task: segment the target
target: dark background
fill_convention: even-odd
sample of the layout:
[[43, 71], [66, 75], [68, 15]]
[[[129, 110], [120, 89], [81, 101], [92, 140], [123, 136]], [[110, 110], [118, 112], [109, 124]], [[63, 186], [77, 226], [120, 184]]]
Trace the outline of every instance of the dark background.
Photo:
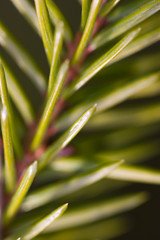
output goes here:
[[[150, 200], [142, 206], [126, 214], [131, 220], [132, 226], [130, 232], [122, 236], [117, 238], [117, 240], [144, 240], [156, 240], [160, 239], [160, 190], [159, 186], [155, 186], [139, 184], [135, 184], [128, 188], [128, 191], [133, 190], [148, 191], [150, 194]], [[42, 51], [42, 44], [39, 37], [32, 30], [28, 24], [21, 16], [9, 0], [0, 0], [0, 19], [2, 19], [13, 33], [24, 45], [33, 55], [47, 74], [48, 68], [47, 61], [44, 62], [45, 55]], [[69, 22], [75, 32], [78, 28], [80, 23], [80, 17], [81, 13], [80, 10], [80, 6], [76, 0], [58, 0], [60, 1], [55, 1], [63, 11]], [[154, 166], [157, 165], [160, 169], [159, 158], [153, 160]], [[8, 60], [13, 66], [16, 71], [17, 67], [8, 56]], [[25, 85], [27, 93], [31, 94], [29, 90], [31, 85], [27, 84], [29, 85]], [[25, 77], [22, 73], [18, 73], [22, 78], [24, 80], [24, 84], [26, 84]]]

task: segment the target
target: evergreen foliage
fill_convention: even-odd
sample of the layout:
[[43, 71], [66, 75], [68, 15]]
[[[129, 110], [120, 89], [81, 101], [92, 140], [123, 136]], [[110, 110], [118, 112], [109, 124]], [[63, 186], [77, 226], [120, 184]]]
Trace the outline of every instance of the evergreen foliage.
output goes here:
[[[154, 185], [160, 185], [160, 171], [156, 164], [157, 159], [160, 154], [160, 139], [158, 133], [160, 129], [160, 104], [159, 100], [160, 92], [160, 75], [159, 66], [160, 54], [158, 42], [160, 38], [160, 13], [160, 0], [145, 0], [135, 1], [113, 0], [85, 0], [79, 1], [81, 9], [81, 20], [77, 33], [73, 33], [72, 28], [54, 0], [11, 0], [12, 4], [20, 13], [40, 39], [43, 45], [42, 51], [46, 54], [43, 61], [48, 65], [48, 74], [44, 73], [38, 62], [11, 31], [2, 19], [0, 23], [0, 84], [1, 128], [0, 151], [0, 237], [5, 240], [55, 239], [76, 240], [114, 239], [130, 230], [124, 213], [139, 206], [150, 200], [149, 192], [143, 191], [143, 184]], [[18, 72], [23, 73], [30, 86], [30, 98], [25, 88], [25, 84], [13, 68], [15, 64]], [[132, 190], [133, 182], [139, 183], [135, 187], [137, 191]], [[142, 191], [138, 190], [140, 184]], [[11, 61], [15, 63], [10, 66]]]

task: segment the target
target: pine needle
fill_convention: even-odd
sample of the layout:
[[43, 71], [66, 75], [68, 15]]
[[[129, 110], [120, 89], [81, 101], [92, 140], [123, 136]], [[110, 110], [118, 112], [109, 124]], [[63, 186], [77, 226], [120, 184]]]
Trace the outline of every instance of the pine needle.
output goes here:
[[139, 28], [135, 30], [134, 30], [129, 33], [113, 47], [108, 51], [104, 54], [97, 60], [93, 63], [86, 69], [83, 72], [80, 76], [80, 77], [75, 80], [69, 87], [64, 90], [63, 95], [64, 98], [68, 98], [70, 96], [76, 91], [79, 89], [85, 84], [96, 74], [103, 68], [125, 48], [137, 35], [139, 33], [140, 29]]
[[50, 95], [47, 102], [42, 116], [39, 124], [37, 128], [36, 133], [32, 141], [31, 145], [31, 149], [32, 151], [36, 149], [40, 144], [48, 127], [53, 114], [53, 112], [54, 110], [63, 86], [64, 82], [65, 81], [69, 66], [69, 62], [70, 61], [66, 60], [65, 61], [61, 66], [57, 75], [57, 77], [55, 83], [52, 87]]
[[81, 30], [83, 31], [85, 27], [87, 20], [90, 8], [91, 0], [82, 0], [82, 7], [81, 22]]
[[49, 14], [46, 5], [46, 1], [44, 0], [34, 0], [35, 4], [38, 21], [40, 31], [44, 47], [49, 63], [51, 63], [52, 56], [53, 40], [53, 36], [51, 24]]
[[79, 132], [85, 125], [94, 113], [96, 109], [96, 105], [95, 105], [91, 107], [80, 116], [77, 120], [62, 136], [50, 146], [47, 150], [42, 156], [39, 160], [38, 164], [38, 168], [41, 169], [45, 167], [60, 151], [68, 145], [71, 141]]
[[12, 197], [9, 204], [8, 205], [5, 211], [3, 221], [4, 225], [8, 225], [11, 221], [15, 215], [19, 208], [22, 202], [30, 187], [33, 181], [37, 171], [37, 162], [34, 162], [33, 164], [29, 166], [25, 173], [25, 174], [18, 187], [16, 191]]
[[5, 165], [4, 172], [6, 189], [8, 193], [12, 193], [15, 187], [16, 183], [16, 178], [15, 161], [14, 156], [12, 139], [11, 134], [9, 120], [7, 109], [5, 106], [4, 106], [1, 111], [1, 124], [3, 140], [4, 151], [4, 155]]
[[53, 42], [53, 51], [51, 65], [49, 78], [48, 87], [48, 95], [49, 95], [54, 84], [56, 76], [58, 64], [60, 60], [60, 58], [62, 47], [64, 31], [64, 26], [62, 22], [61, 22], [57, 24], [55, 31]]
[[118, 161], [120, 162], [114, 162], [112, 163], [99, 166], [91, 170], [80, 175], [81, 176], [74, 177], [61, 183], [54, 184], [50, 186], [42, 188], [39, 190], [28, 195], [26, 199], [22, 205], [23, 210], [27, 211], [43, 205], [49, 202], [65, 196], [73, 192], [77, 191], [98, 181], [105, 177], [115, 168], [120, 164], [124, 162], [122, 161]]
[[3, 60], [1, 55], [1, 57], [2, 63], [5, 69], [6, 73], [6, 78], [8, 85], [7, 83], [9, 93], [15, 105], [19, 111], [23, 118], [26, 123], [29, 124], [33, 122], [35, 115], [34, 117], [34, 112], [32, 104], [26, 95], [20, 83], [19, 83], [17, 78], [7, 63], [4, 59]]
[[118, 4], [120, 0], [109, 0], [102, 9], [100, 13], [101, 16], [104, 17], [110, 13], [114, 7]]
[[139, 23], [143, 21], [148, 18], [155, 13], [160, 10], [160, 4], [159, 0], [154, 0], [156, 1], [150, 0], [149, 1], [145, 1], [142, 5], [137, 8], [136, 8], [130, 13], [126, 16], [112, 25], [102, 31], [93, 39], [92, 44], [91, 43], [92, 48], [96, 49], [111, 40], [112, 40], [117, 37], [123, 33], [127, 31]]
[[12, 139], [14, 146], [15, 151], [18, 157], [21, 157], [22, 153], [22, 148], [21, 143], [19, 137], [17, 133], [17, 127], [16, 127], [14, 115], [13, 110], [11, 105], [9, 96], [8, 92], [6, 79], [4, 70], [1, 61], [0, 63], [0, 91], [1, 99], [3, 107], [5, 107], [8, 115], [9, 122], [10, 128]]
[[21, 239], [24, 240], [28, 240], [32, 239], [38, 235], [42, 232], [53, 222], [62, 215], [63, 215], [63, 213], [67, 210], [68, 204], [65, 204], [55, 210], [47, 216], [45, 217], [41, 220], [35, 224], [29, 229], [28, 229]]
[[88, 17], [85, 27], [84, 31], [79, 44], [72, 60], [72, 64], [76, 65], [78, 61], [82, 55], [86, 46], [87, 46], [89, 40], [92, 33], [93, 28], [98, 15], [99, 11], [102, 1], [103, 0], [93, 0], [91, 6]]

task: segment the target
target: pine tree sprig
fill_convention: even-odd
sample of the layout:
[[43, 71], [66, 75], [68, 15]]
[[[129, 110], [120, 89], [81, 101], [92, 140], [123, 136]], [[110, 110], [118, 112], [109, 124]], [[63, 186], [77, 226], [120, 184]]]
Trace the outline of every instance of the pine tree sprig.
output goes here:
[[[153, 234], [157, 236], [156, 223], [152, 214], [145, 220], [143, 213], [148, 207], [152, 208], [155, 197], [152, 193], [160, 183], [160, 173], [158, 160], [160, 153], [159, 125], [160, 113], [159, 94], [160, 96], [159, 47], [160, 34], [159, 21], [160, 0], [125, 1], [113, 0], [79, 0], [72, 5], [69, 1], [61, 3], [53, 0], [11, 0], [13, 5], [21, 15], [17, 17], [26, 19], [29, 25], [22, 21], [19, 25], [29, 28], [43, 45], [36, 44], [46, 55], [42, 62], [45, 74], [30, 52], [22, 44], [7, 26], [16, 26], [9, 23], [12, 18], [16, 22], [11, 13], [6, 22], [7, 13], [0, 16], [0, 53], [1, 57], [0, 72], [0, 100], [1, 125], [0, 156], [0, 238], [7, 240], [52, 239], [59, 240], [64, 239], [69, 240], [108, 239], [118, 237], [123, 233], [129, 239], [136, 233], [138, 225], [138, 234], [150, 237], [139, 225], [140, 219], [132, 211], [124, 218], [125, 212], [136, 208], [148, 201], [147, 205], [141, 209], [140, 215], [147, 227], [154, 228]], [[32, 37], [29, 33], [25, 41], [32, 44]], [[131, 229], [128, 223], [133, 222], [135, 227]], [[135, 191], [139, 183], [141, 192]], [[4, 0], [4, 7], [9, 4]], [[154, 197], [149, 202], [149, 195]], [[71, 30], [79, 25], [76, 31]], [[68, 20], [64, 16], [70, 14]], [[66, 211], [68, 206], [67, 201], [71, 207]]]

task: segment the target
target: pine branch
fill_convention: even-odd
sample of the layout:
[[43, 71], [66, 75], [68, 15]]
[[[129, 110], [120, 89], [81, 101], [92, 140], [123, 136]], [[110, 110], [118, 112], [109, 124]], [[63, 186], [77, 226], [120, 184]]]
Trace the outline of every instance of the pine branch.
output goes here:
[[[74, 34], [60, 4], [56, 5], [53, 0], [36, 0], [32, 3], [28, 0], [10, 0], [13, 4], [36, 33], [42, 42], [47, 58], [43, 60], [45, 64], [49, 63], [48, 80], [32, 56], [23, 46], [5, 25], [5, 19], [1, 20], [0, 27], [1, 61], [0, 70], [1, 124], [2, 139], [0, 139], [0, 215], [2, 236], [4, 240], [23, 239], [64, 239], [68, 240], [109, 238], [118, 237], [128, 231], [128, 219], [113, 216], [138, 207], [149, 199], [147, 193], [133, 193], [137, 186], [130, 183], [144, 183], [141, 188], [145, 189], [145, 184], [160, 185], [160, 173], [155, 159], [160, 155], [159, 144], [159, 135], [160, 105], [158, 101], [160, 92], [159, 83], [160, 77], [158, 43], [160, 39], [159, 16], [160, 4], [159, 0], [145, 0], [124, 2], [117, 0], [79, 0], [81, 11], [81, 18], [79, 22], [79, 27]], [[32, 80], [30, 88], [32, 95], [32, 101], [28, 96], [24, 81]], [[62, 216], [68, 205], [64, 202], [70, 202], [70, 209]], [[70, 22], [73, 26], [76, 19], [72, 18]], [[26, 79], [21, 79], [21, 73], [25, 75]], [[72, 14], [78, 16], [78, 10]], [[147, 48], [154, 44], [153, 48]], [[128, 215], [133, 216], [131, 211]], [[17, 68], [13, 69], [16, 64]]]

